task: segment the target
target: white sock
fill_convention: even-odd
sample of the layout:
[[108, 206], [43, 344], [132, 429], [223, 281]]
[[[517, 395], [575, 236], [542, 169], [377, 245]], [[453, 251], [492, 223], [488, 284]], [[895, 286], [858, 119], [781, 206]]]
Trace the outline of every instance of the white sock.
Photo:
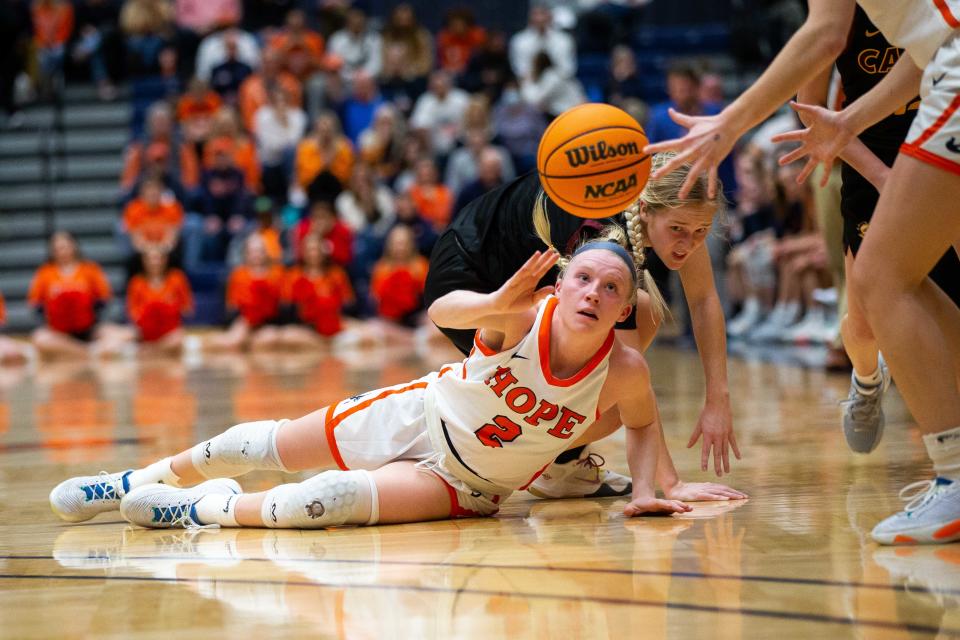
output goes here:
[[239, 527], [235, 514], [235, 507], [242, 494], [209, 494], [200, 499], [195, 505], [196, 513], [201, 525], [217, 524], [223, 527]]
[[934, 470], [937, 475], [955, 481], [960, 479], [960, 426], [945, 431], [924, 435], [923, 440], [929, 455], [933, 463]]
[[870, 395], [876, 392], [880, 388], [883, 378], [879, 363], [873, 373], [866, 375], [862, 375], [854, 370], [854, 377], [858, 386], [865, 395]]
[[133, 471], [127, 478], [128, 485], [128, 489], [132, 489], [147, 484], [158, 483], [162, 483], [177, 487], [181, 487], [181, 480], [173, 471], [171, 467], [172, 457], [167, 457], [144, 468]]

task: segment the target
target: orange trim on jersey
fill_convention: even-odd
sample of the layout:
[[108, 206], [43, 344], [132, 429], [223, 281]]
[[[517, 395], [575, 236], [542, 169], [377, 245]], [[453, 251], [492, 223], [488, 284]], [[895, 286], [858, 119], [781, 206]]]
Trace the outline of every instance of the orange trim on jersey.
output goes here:
[[498, 352], [487, 345], [482, 341], [481, 337], [481, 333], [482, 329], [477, 329], [474, 336], [474, 344], [477, 349], [485, 356], [489, 356], [496, 355]]
[[546, 306], [539, 330], [538, 341], [541, 369], [546, 381], [553, 386], [569, 387], [583, 379], [593, 371], [608, 354], [614, 344], [614, 331], [611, 330], [603, 344], [579, 372], [568, 378], [558, 378], [554, 376], [550, 367], [550, 331], [552, 319], [558, 300], [554, 297], [547, 299]]
[[960, 28], [960, 21], [953, 14], [947, 5], [945, 0], [933, 0], [934, 4], [937, 8], [945, 21], [952, 29]]
[[900, 153], [913, 157], [918, 160], [945, 170], [955, 174], [960, 175], [960, 163], [954, 162], [914, 145], [903, 144], [900, 149]]
[[547, 463], [547, 464], [534, 474], [532, 478], [523, 486], [518, 491], [523, 491], [527, 489], [537, 478], [539, 478], [552, 463], [552, 461]]
[[909, 143], [905, 143], [906, 145], [920, 147], [930, 139], [936, 132], [940, 130], [943, 126], [960, 106], [960, 95], [957, 95], [931, 126], [927, 129], [914, 141]]
[[452, 371], [454, 369], [450, 366], [445, 366], [440, 369], [440, 370], [437, 377], [441, 377], [448, 372]]
[[345, 411], [334, 418], [332, 414], [337, 405], [331, 405], [327, 413], [325, 420], [325, 429], [329, 446], [333, 455], [334, 459], [342, 470], [350, 470], [345, 464], [341, 456], [335, 439], [334, 430], [344, 419], [362, 410], [367, 408], [375, 402], [392, 395], [426, 387], [429, 384], [425, 382], [418, 382], [399, 389], [390, 389], [386, 390], [374, 397], [363, 401]]
[[339, 451], [333, 431], [337, 423], [333, 422], [333, 413], [338, 403], [329, 405], [325, 419], [325, 430], [328, 446], [336, 463], [341, 470], [350, 470], [345, 464]]

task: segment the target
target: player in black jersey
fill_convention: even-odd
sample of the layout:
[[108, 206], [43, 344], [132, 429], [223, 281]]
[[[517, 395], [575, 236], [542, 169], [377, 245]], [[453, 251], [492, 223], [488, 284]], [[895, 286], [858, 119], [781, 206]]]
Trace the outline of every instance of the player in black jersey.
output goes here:
[[[918, 95], [908, 103], [858, 136], [864, 158], [856, 168], [845, 162], [842, 166], [841, 211], [844, 223], [843, 240], [846, 273], [851, 273], [854, 261], [870, 222], [879, 197], [878, 189], [882, 186], [914, 119], [920, 100]], [[882, 436], [884, 423], [881, 399], [890, 381], [890, 376], [864, 313], [859, 292], [848, 278], [847, 295], [848, 311], [841, 324], [844, 347], [853, 364], [848, 400], [844, 403], [843, 428], [847, 443], [854, 452], [868, 453], [878, 445]], [[860, 7], [856, 7], [845, 48], [836, 61], [842, 87], [844, 107], [861, 97], [881, 81], [897, 62], [903, 51], [891, 45]], [[960, 307], [960, 263], [954, 251], [949, 250], [930, 273], [931, 279]], [[799, 93], [799, 102], [814, 103], [823, 102], [830, 71]]]
[[[707, 380], [707, 401], [688, 446], [693, 446], [703, 434], [701, 465], [705, 471], [712, 454], [717, 475], [729, 470], [729, 448], [740, 458], [733, 430], [727, 387], [724, 318], [714, 284], [710, 258], [704, 243], [716, 212], [723, 207], [720, 199], [707, 199], [705, 184], [685, 202], [677, 198], [680, 181], [676, 176], [648, 183], [638, 203], [613, 219], [587, 220], [568, 214], [544, 195], [537, 172], [531, 172], [477, 199], [458, 212], [434, 249], [424, 295], [427, 305], [453, 290], [466, 289], [482, 292], [493, 292], [522, 265], [531, 252], [546, 249], [545, 237], [560, 251], [572, 250], [581, 240], [594, 236], [605, 224], [614, 222], [626, 228], [638, 263], [658, 259], [679, 273], [688, 302]], [[618, 326], [618, 338], [643, 352], [650, 344], [662, 319], [663, 301], [647, 273], [634, 316]], [[557, 497], [576, 493], [567, 488], [581, 473], [589, 454], [578, 445], [561, 456], [531, 488], [533, 494]], [[474, 331], [441, 329], [466, 354], [472, 346]], [[678, 483], [668, 454], [661, 461], [664, 474], [660, 486]], [[685, 500], [703, 499], [720, 485], [695, 485], [702, 492], [683, 493]], [[621, 493], [630, 490], [607, 471], [608, 484]], [[604, 417], [610, 428], [599, 433], [610, 433], [617, 428], [615, 416]], [[548, 274], [540, 283], [543, 287], [554, 283], [557, 273]], [[539, 217], [541, 225], [540, 236], [534, 225]]]

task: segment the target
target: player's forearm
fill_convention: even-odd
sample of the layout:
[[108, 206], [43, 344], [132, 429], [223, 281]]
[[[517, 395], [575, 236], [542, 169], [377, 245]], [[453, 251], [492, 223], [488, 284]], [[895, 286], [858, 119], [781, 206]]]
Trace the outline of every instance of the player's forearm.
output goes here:
[[720, 402], [729, 402], [727, 374], [725, 319], [718, 297], [714, 294], [689, 303], [691, 322], [705, 377], [707, 403]]
[[465, 290], [456, 290], [445, 295], [435, 301], [428, 309], [428, 317], [439, 327], [455, 329], [470, 329], [480, 327], [483, 319], [496, 314], [493, 305], [493, 299], [491, 295]]
[[877, 190], [881, 190], [890, 168], [862, 143], [858, 138], [854, 138], [844, 149], [839, 157], [873, 185]]
[[657, 463], [660, 446], [660, 432], [656, 421], [644, 427], [626, 429], [626, 440], [627, 458], [633, 484], [632, 497], [635, 499], [655, 496], [654, 482], [657, 471]]
[[680, 481], [679, 475], [673, 462], [669, 451], [666, 444], [661, 422], [658, 417], [656, 425], [658, 432], [659, 442], [656, 475], [655, 477], [656, 483], [664, 492], [665, 494]]
[[918, 94], [922, 72], [913, 62], [909, 55], [903, 55], [886, 76], [869, 91], [847, 107], [841, 113], [843, 126], [854, 135], [858, 135], [863, 131], [905, 105]]

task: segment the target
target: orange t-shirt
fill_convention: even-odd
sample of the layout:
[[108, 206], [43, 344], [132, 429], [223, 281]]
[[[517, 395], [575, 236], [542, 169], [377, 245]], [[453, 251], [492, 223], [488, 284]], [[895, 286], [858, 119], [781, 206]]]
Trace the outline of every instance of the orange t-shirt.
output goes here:
[[264, 243], [266, 252], [271, 261], [278, 263], [282, 261], [283, 255], [280, 233], [276, 228], [271, 227], [264, 229], [260, 229], [255, 232]]
[[231, 273], [228, 283], [226, 300], [228, 307], [238, 310], [242, 317], [253, 327], [257, 327], [279, 316], [281, 296], [285, 277], [284, 270], [279, 264], [268, 268], [265, 273], [255, 273], [247, 266], [240, 266]]
[[327, 170], [337, 178], [343, 186], [347, 184], [352, 173], [354, 162], [354, 154], [352, 146], [347, 138], [340, 136], [334, 144], [333, 158], [328, 161], [325, 153], [321, 149], [316, 139], [311, 137], [301, 141], [296, 150], [295, 169], [298, 184], [306, 189], [310, 184], [322, 171]]
[[175, 201], [160, 202], [156, 207], [151, 207], [139, 197], [129, 202], [124, 210], [123, 219], [124, 224], [129, 234], [143, 235], [147, 240], [156, 242], [162, 240], [167, 231], [171, 227], [178, 229], [182, 226], [184, 219], [184, 213], [180, 204]]
[[[152, 141], [145, 143], [135, 141], [130, 143], [124, 153], [124, 166], [122, 171], [120, 184], [123, 189], [128, 190], [132, 188], [140, 177], [145, 161], [146, 146]], [[177, 150], [180, 173], [179, 179], [186, 188], [194, 188], [199, 184], [199, 171], [196, 155], [189, 144], [180, 143]]]
[[111, 293], [110, 286], [101, 268], [94, 262], [82, 262], [70, 273], [63, 272], [57, 265], [50, 263], [42, 265], [38, 270], [31, 284], [28, 296], [28, 300], [31, 305], [44, 307], [46, 319], [51, 328], [66, 333], [84, 332], [92, 328], [96, 320], [95, 303], [110, 299]]
[[[261, 167], [254, 144], [249, 138], [243, 137], [234, 138], [222, 137], [217, 139], [228, 141], [232, 147], [232, 157], [237, 168], [243, 173], [246, 185], [249, 190], [260, 193]], [[214, 156], [211, 144], [204, 144], [202, 165], [209, 170], [214, 164]], [[196, 180], [190, 184], [199, 184], [199, 171]]]
[[483, 45], [486, 40], [486, 33], [482, 27], [474, 26], [461, 35], [456, 35], [447, 30], [441, 30], [437, 37], [438, 60], [440, 68], [457, 73], [463, 71], [466, 67], [473, 52]]
[[377, 303], [379, 315], [392, 320], [401, 320], [406, 316], [420, 308], [429, 264], [428, 260], [422, 256], [417, 256], [405, 264], [398, 264], [382, 259], [375, 264], [371, 279], [370, 291]]
[[[238, 104], [244, 125], [249, 132], [254, 132], [255, 116], [257, 110], [268, 102], [267, 89], [261, 74], [255, 73], [244, 80], [241, 84], [238, 95]], [[276, 82], [284, 90], [291, 105], [298, 107], [302, 104], [302, 86], [299, 80], [290, 73], [284, 71], [279, 73]]]
[[295, 41], [290, 34], [282, 32], [275, 35], [268, 41], [268, 48], [279, 53], [286, 62], [287, 68], [293, 73], [303, 79], [314, 69], [321, 66], [324, 52], [324, 38], [319, 34], [312, 31], [305, 31], [301, 40]]
[[170, 269], [159, 287], [154, 286], [144, 275], [138, 274], [131, 279], [127, 289], [127, 308], [128, 316], [140, 330], [142, 338], [146, 341], [156, 340], [180, 327], [182, 314], [191, 312], [193, 307], [193, 298], [189, 283], [183, 272], [177, 269]]
[[309, 276], [299, 267], [290, 270], [286, 278], [283, 296], [284, 301], [295, 306], [299, 320], [312, 326], [322, 335], [334, 335], [342, 329], [340, 314], [342, 306], [354, 300], [354, 294], [348, 278], [343, 269], [335, 265], [331, 265], [322, 274]]
[[424, 187], [418, 184], [414, 184], [410, 187], [409, 194], [421, 216], [438, 229], [442, 229], [449, 223], [452, 212], [453, 200], [452, 192], [444, 185], [440, 184], [430, 187]]
[[70, 2], [54, 2], [51, 6], [34, 4], [31, 11], [34, 28], [34, 41], [40, 48], [47, 48], [64, 45], [70, 37], [74, 26], [74, 11]]
[[201, 98], [197, 98], [190, 94], [185, 94], [178, 100], [176, 113], [178, 121], [183, 122], [192, 118], [201, 117], [211, 118], [221, 106], [222, 102], [218, 94], [211, 90]]

